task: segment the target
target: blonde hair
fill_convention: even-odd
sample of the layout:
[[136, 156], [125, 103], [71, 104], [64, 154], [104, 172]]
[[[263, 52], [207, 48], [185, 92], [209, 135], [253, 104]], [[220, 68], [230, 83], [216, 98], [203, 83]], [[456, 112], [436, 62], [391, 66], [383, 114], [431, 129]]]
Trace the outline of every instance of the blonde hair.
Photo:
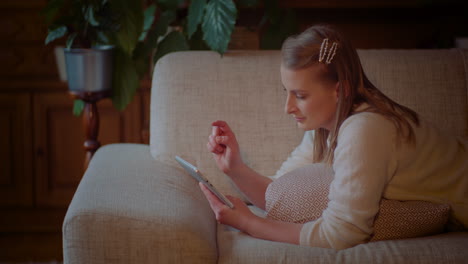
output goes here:
[[[291, 70], [297, 70], [314, 66], [319, 67], [319, 74], [321, 78], [335, 83], [339, 81], [338, 102], [334, 125], [330, 131], [320, 128], [315, 130], [314, 145], [314, 162], [324, 162], [332, 165], [334, 157], [334, 151], [337, 145], [337, 138], [339, 129], [344, 120], [355, 113], [354, 108], [363, 102], [370, 104], [368, 108], [361, 111], [379, 113], [394, 123], [399, 137], [410, 143], [415, 143], [415, 137], [413, 129], [407, 118], [419, 126], [419, 118], [416, 112], [395, 102], [386, 96], [371, 83], [364, 72], [356, 50], [351, 44], [333, 25], [319, 24], [311, 27], [299, 34], [288, 37], [283, 43], [281, 51], [283, 66]], [[320, 48], [324, 38], [329, 38], [329, 43], [337, 42], [338, 46], [336, 54], [330, 64], [319, 63]]]

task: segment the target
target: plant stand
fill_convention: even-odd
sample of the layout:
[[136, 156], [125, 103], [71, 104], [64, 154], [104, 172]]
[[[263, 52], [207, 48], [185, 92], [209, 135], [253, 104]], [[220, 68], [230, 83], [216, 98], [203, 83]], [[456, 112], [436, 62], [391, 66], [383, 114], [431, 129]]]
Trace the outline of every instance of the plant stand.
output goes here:
[[100, 100], [111, 96], [111, 90], [106, 91], [94, 92], [89, 92], [69, 91], [73, 99], [79, 99], [84, 100], [85, 104], [83, 116], [83, 123], [85, 135], [84, 147], [86, 154], [84, 164], [84, 171], [88, 168], [89, 163], [97, 149], [101, 146], [98, 140], [99, 124], [99, 116], [97, 107], [96, 103]]

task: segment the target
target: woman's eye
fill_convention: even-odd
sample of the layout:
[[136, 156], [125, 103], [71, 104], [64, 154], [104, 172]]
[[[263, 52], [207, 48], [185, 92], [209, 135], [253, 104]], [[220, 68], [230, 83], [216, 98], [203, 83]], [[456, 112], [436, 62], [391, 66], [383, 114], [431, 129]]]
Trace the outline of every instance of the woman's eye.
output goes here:
[[307, 97], [305, 96], [296, 94], [296, 98], [299, 99], [304, 99]]

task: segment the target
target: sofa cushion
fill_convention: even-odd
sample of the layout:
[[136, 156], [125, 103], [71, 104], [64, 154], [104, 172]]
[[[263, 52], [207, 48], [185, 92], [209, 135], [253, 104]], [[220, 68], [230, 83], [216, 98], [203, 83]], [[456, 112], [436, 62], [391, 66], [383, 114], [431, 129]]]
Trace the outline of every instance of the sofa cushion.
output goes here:
[[112, 144], [101, 147], [94, 156], [78, 188], [68, 209], [63, 225], [63, 245], [64, 263], [91, 263], [95, 264], [106, 263], [185, 263], [188, 259], [192, 263], [216, 263], [217, 258], [216, 231], [216, 221], [206, 199], [201, 192], [196, 182], [179, 167], [172, 167], [154, 160], [151, 156], [149, 146], [136, 144]]
[[[272, 182], [268, 187], [265, 195], [267, 216], [272, 219], [289, 222], [302, 223], [312, 221], [320, 217], [322, 213], [327, 207], [329, 200], [328, 196], [330, 185], [333, 179], [333, 169], [324, 164], [316, 163], [289, 172]], [[449, 216], [450, 206], [445, 204], [439, 204], [423, 201], [401, 201], [382, 199], [379, 212], [375, 218], [374, 227], [374, 235], [371, 241], [416, 237], [431, 235], [443, 232]]]
[[395, 239], [417, 237], [435, 234], [442, 233], [449, 217], [450, 210], [450, 206], [446, 204], [439, 204], [423, 201], [402, 201], [382, 199], [379, 212], [376, 217], [374, 224], [374, 234], [371, 240], [372, 241]]
[[328, 200], [328, 196], [330, 185], [333, 179], [333, 171], [325, 165], [320, 163], [316, 163], [292, 170], [274, 181], [269, 185], [265, 194], [267, 217], [274, 219], [288, 222], [303, 223], [311, 221], [320, 217], [323, 210], [327, 209]]
[[468, 256], [465, 245], [468, 244], [468, 232], [446, 233], [433, 236], [396, 240], [379, 241], [362, 244], [343, 250], [337, 250], [325, 248], [300, 246], [254, 238], [224, 225], [218, 224], [218, 246], [219, 256], [218, 263], [222, 264], [235, 263], [252, 263], [259, 264], [282, 263], [292, 263], [296, 264], [307, 263], [375, 263], [384, 264], [388, 263], [411, 264], [465, 263]]

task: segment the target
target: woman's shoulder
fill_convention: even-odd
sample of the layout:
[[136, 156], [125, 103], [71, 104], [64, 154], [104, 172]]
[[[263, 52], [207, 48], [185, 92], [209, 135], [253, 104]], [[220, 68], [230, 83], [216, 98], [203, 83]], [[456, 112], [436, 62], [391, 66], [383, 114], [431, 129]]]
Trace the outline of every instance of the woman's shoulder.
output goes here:
[[369, 133], [393, 133], [395, 129], [393, 122], [383, 115], [381, 114], [369, 111], [360, 111], [356, 112], [344, 120], [339, 129], [339, 134], [344, 133], [349, 133], [354, 131], [366, 134]]
[[392, 153], [396, 148], [398, 140], [398, 136], [396, 128], [392, 121], [388, 119], [384, 116], [378, 113], [363, 111], [350, 116], [343, 122], [338, 131], [337, 146], [335, 150], [335, 155], [338, 156], [338, 153], [353, 153], [360, 157], [369, 156], [381, 156], [382, 151]]

